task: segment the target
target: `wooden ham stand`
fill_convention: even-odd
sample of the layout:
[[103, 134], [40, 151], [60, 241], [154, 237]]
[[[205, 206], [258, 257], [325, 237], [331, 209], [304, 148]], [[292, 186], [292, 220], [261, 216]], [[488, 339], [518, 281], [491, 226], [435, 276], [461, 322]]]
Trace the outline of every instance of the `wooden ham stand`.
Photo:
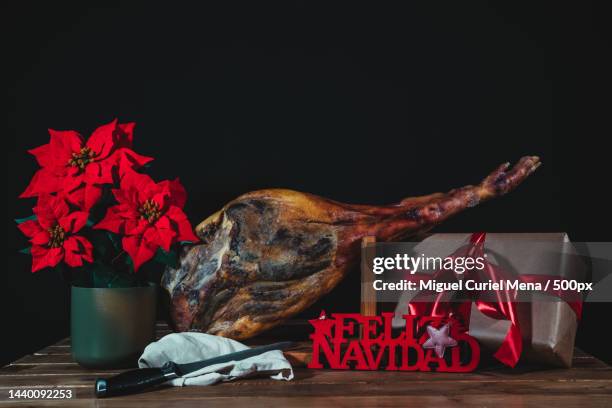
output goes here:
[[[360, 312], [362, 316], [373, 316], [377, 314], [377, 304], [376, 293], [372, 285], [374, 280], [373, 272], [369, 266], [372, 264], [372, 260], [375, 255], [376, 249], [376, 237], [372, 236], [367, 236], [362, 239], [361, 246], [361, 263], [360, 267], [361, 271], [361, 289]], [[362, 336], [362, 329], [360, 332], [360, 339]]]

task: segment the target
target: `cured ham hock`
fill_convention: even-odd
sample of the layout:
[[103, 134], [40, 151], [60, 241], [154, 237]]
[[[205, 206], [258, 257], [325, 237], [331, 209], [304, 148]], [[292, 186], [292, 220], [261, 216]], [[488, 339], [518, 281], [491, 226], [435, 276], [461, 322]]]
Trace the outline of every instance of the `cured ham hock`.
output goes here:
[[538, 157], [526, 156], [510, 169], [508, 164], [503, 164], [476, 186], [467, 186], [446, 192], [405, 199], [394, 205], [378, 206], [345, 204], [310, 194], [281, 189], [269, 189], [247, 193], [232, 201], [198, 225], [195, 232], [203, 242], [184, 249], [178, 268], [167, 268], [162, 279], [162, 285], [170, 297], [170, 315], [175, 329], [181, 331], [195, 330], [237, 339], [249, 338], [280, 323], [304, 310], [333, 289], [360, 260], [360, 240], [366, 236], [375, 236], [378, 241], [391, 241], [409, 238], [427, 231], [460, 211], [513, 190], [541, 164]]

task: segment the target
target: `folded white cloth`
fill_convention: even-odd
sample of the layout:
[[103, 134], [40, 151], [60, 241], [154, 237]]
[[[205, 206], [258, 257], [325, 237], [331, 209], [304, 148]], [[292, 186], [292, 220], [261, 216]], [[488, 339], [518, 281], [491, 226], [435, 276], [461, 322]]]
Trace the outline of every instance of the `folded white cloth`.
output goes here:
[[[159, 340], [148, 345], [139, 359], [138, 363], [140, 368], [159, 367], [170, 361], [180, 364], [199, 361], [250, 348], [241, 343], [231, 339], [202, 333], [190, 332], [183, 333], [173, 333], [165, 336]], [[291, 365], [280, 350], [274, 350], [239, 361], [234, 361], [218, 364], [204, 368], [167, 382], [175, 386], [202, 385], [210, 385], [220, 381], [230, 381], [237, 378], [258, 374], [268, 374], [272, 379], [289, 381], [294, 377]]]

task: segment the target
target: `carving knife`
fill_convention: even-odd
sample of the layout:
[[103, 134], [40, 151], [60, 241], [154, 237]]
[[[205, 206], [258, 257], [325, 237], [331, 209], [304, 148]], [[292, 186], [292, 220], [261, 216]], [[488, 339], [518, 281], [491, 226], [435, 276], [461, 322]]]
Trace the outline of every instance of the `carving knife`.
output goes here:
[[171, 380], [212, 365], [233, 361], [240, 361], [273, 350], [285, 350], [294, 346], [294, 342], [286, 341], [252, 348], [223, 355], [201, 361], [183, 364], [179, 364], [172, 362], [168, 362], [161, 367], [155, 368], [141, 368], [125, 372], [108, 379], [97, 378], [95, 385], [95, 395], [100, 398], [139, 392], [151, 387], [159, 385]]

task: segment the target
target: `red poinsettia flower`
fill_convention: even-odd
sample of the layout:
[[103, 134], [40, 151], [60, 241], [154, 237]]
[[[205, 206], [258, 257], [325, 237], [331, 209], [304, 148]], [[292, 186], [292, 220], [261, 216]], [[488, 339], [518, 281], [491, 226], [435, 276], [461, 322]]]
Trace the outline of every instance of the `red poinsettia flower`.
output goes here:
[[154, 256], [158, 248], [163, 248], [167, 253], [173, 243], [183, 241], [197, 242], [198, 238], [194, 235], [192, 227], [182, 209], [186, 200], [186, 191], [178, 180], [155, 183], [149, 176], [133, 172], [125, 174], [121, 181], [120, 189], [114, 189], [113, 192], [118, 204], [109, 208], [104, 219], [93, 228], [106, 230], [123, 235], [122, 242], [123, 249], [129, 254], [133, 262], [135, 271]]
[[40, 194], [37, 205], [33, 209], [36, 219], [23, 222], [17, 226], [32, 242], [31, 253], [33, 258], [32, 273], [47, 267], [54, 267], [62, 261], [72, 267], [82, 266], [84, 261], [93, 262], [92, 253], [92, 244], [85, 238], [75, 234], [87, 223], [88, 213], [84, 211], [75, 211], [71, 212], [63, 197], [46, 194]]
[[114, 120], [108, 124], [101, 126], [94, 131], [86, 142], [77, 131], [58, 131], [49, 129], [50, 137], [50, 142], [29, 151], [37, 160], [41, 168], [35, 174], [26, 190], [19, 197], [33, 197], [45, 193], [64, 192], [70, 202], [81, 207], [86, 210], [90, 209], [99, 199], [101, 195], [101, 185], [114, 182], [113, 172], [117, 167], [121, 174], [128, 170], [140, 167], [153, 159], [138, 154], [131, 150], [133, 138], [134, 123], [121, 124]]

